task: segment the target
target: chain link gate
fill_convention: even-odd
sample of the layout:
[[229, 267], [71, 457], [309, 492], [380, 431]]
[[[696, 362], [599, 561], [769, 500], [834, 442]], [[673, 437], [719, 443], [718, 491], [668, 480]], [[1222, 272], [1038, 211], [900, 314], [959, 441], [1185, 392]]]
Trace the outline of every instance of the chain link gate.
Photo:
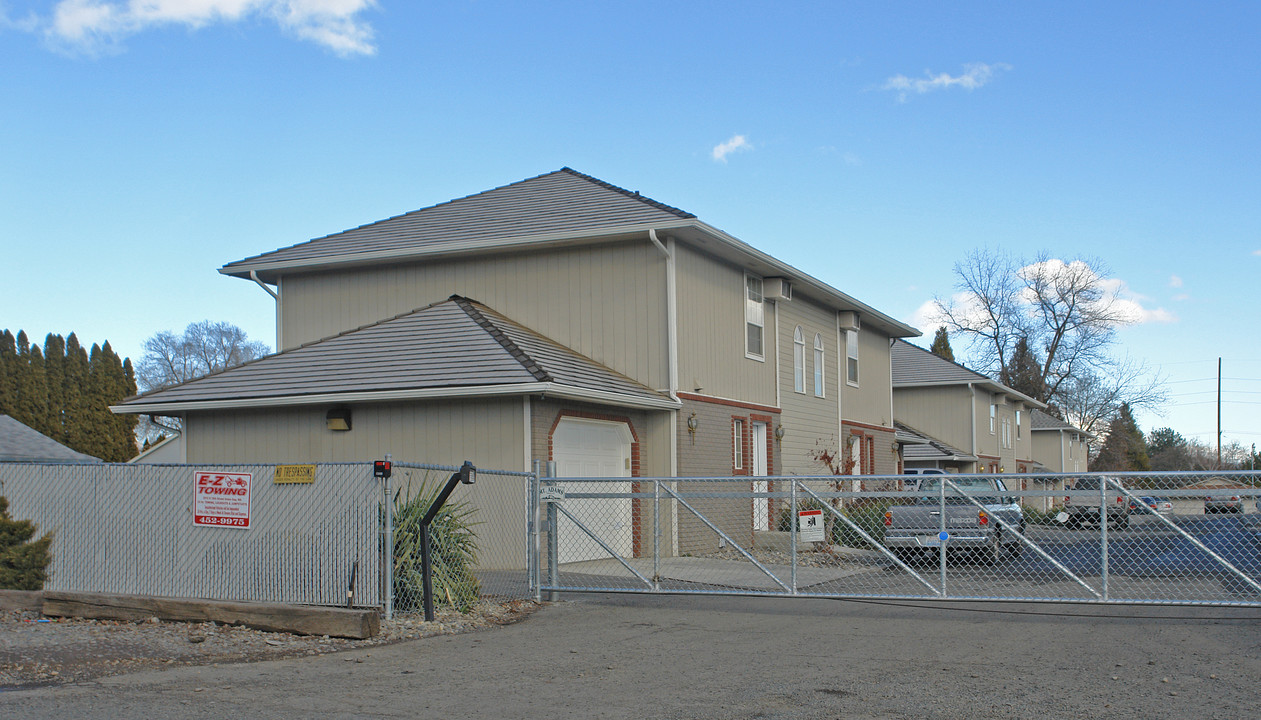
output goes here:
[[[551, 597], [560, 592], [688, 593], [919, 600], [984, 600], [1261, 606], [1261, 483], [1254, 473], [1213, 473], [1162, 473], [773, 477], [752, 477], [650, 478], [626, 478], [539, 478], [534, 494], [531, 571], [537, 593]], [[769, 522], [757, 517], [756, 509], [768, 509]]]

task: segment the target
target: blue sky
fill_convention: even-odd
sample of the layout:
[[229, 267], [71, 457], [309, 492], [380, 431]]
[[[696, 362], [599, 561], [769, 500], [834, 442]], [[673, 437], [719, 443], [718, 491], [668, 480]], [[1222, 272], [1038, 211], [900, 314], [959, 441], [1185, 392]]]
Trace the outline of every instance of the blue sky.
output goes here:
[[1145, 320], [1120, 332], [1121, 350], [1161, 368], [1171, 383], [1166, 414], [1138, 417], [1143, 430], [1164, 426], [1212, 442], [1217, 357], [1223, 358], [1225, 439], [1261, 443], [1261, 340], [1257, 281], [1261, 265], [1261, 4], [1249, 3], [549, 2], [406, 3], [388, 0], [193, 0], [0, 2], [0, 227], [7, 273], [0, 325], [36, 336], [74, 331], [138, 360], [145, 337], [203, 319], [233, 321], [255, 338], [274, 344], [273, 302], [260, 288], [215, 272], [227, 262], [567, 166], [677, 206], [898, 318], [921, 324], [924, 303], [953, 292], [952, 265], [978, 246], [1101, 260]]

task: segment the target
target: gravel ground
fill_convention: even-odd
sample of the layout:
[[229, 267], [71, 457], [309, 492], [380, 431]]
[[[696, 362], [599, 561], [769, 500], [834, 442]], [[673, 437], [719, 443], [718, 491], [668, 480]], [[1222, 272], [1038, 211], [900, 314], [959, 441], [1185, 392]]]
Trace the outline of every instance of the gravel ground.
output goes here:
[[248, 662], [310, 656], [383, 645], [438, 635], [446, 635], [516, 622], [535, 610], [535, 604], [521, 600], [507, 603], [484, 603], [467, 616], [451, 610], [437, 612], [435, 622], [426, 624], [420, 616], [400, 616], [388, 621], [382, 619], [380, 635], [362, 640], [268, 632], [213, 623], [161, 622], [156, 617], [144, 622], [46, 618], [35, 612], [19, 610], [0, 614], [0, 690], [75, 683], [118, 674], [169, 667]]

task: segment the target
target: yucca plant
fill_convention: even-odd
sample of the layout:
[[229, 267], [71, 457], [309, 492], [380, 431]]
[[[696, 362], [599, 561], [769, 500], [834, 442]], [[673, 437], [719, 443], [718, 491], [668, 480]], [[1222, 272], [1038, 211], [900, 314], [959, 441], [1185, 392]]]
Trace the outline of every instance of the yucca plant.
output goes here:
[[[478, 552], [477, 537], [472, 528], [479, 523], [472, 521], [477, 510], [465, 502], [448, 502], [436, 515], [429, 528], [431, 547], [432, 583], [435, 606], [449, 606], [461, 612], [470, 612], [480, 599], [480, 585], [473, 572]], [[423, 598], [421, 531], [420, 523], [444, 485], [441, 481], [433, 483], [427, 475], [413, 494], [410, 480], [405, 488], [399, 488], [394, 497], [394, 578], [395, 608], [401, 612], [414, 611], [422, 608]]]

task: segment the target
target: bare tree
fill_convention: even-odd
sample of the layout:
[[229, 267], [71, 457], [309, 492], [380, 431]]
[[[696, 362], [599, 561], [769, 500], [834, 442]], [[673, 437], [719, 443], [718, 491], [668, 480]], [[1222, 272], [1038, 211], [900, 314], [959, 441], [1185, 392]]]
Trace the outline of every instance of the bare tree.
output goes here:
[[951, 301], [936, 300], [938, 315], [950, 331], [968, 339], [975, 369], [997, 378], [1002, 376], [1023, 340], [1033, 354], [1041, 379], [1028, 385], [1039, 388], [1034, 398], [1060, 408], [1070, 422], [1092, 433], [1106, 433], [1107, 422], [1123, 402], [1134, 409], [1155, 410], [1166, 401], [1162, 379], [1140, 361], [1113, 357], [1117, 329], [1137, 321], [1135, 310], [1118, 295], [1120, 284], [1107, 278], [1108, 270], [1097, 260], [1075, 259], [1066, 262], [1041, 252], [1032, 262], [1018, 260], [1006, 253], [986, 249], [975, 251], [954, 266], [957, 293]]
[[271, 350], [265, 343], [249, 341], [245, 332], [231, 323], [205, 321], [190, 324], [181, 336], [169, 331], [160, 331], [145, 341], [143, 347], [145, 352], [137, 368], [137, 383], [142, 391], [156, 390], [185, 382], [247, 362], [267, 354]]
[[[268, 354], [271, 350], [266, 344], [249, 340], [245, 332], [231, 323], [206, 321], [189, 324], [181, 336], [169, 331], [160, 331], [143, 343], [144, 354], [137, 366], [137, 384], [142, 391], [149, 392], [186, 382], [245, 363]], [[181, 430], [179, 418], [142, 418], [136, 432], [141, 440], [154, 440], [170, 432]]]

